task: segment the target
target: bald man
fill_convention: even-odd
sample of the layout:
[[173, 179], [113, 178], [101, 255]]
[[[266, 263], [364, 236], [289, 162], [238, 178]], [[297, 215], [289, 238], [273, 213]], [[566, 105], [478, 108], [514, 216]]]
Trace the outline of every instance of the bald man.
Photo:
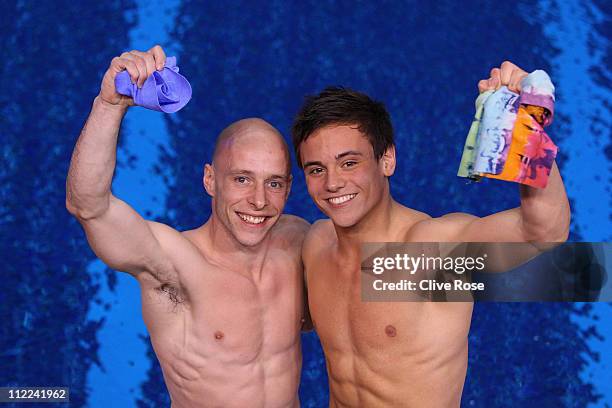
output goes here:
[[121, 122], [132, 100], [115, 92], [114, 81], [116, 74], [126, 69], [134, 82], [140, 85], [156, 69], [161, 69], [165, 61], [163, 50], [157, 46], [146, 52], [132, 51], [113, 59], [103, 78], [101, 88], [74, 150], [67, 181], [67, 208], [81, 223], [94, 252], [111, 268], [131, 274], [140, 284], [144, 319], [156, 354], [160, 362], [173, 407], [299, 407], [297, 392], [301, 365], [300, 331], [304, 315], [303, 281], [300, 249], [308, 224], [300, 218], [282, 214], [290, 189], [291, 180], [288, 149], [281, 135], [270, 125], [261, 119], [247, 119], [234, 123], [222, 132], [217, 143], [212, 164], [205, 165], [203, 182], [205, 190], [212, 198], [212, 213], [206, 223], [196, 229], [180, 232], [164, 224], [145, 220], [129, 206], [111, 193], [111, 184], [116, 158], [116, 143]]

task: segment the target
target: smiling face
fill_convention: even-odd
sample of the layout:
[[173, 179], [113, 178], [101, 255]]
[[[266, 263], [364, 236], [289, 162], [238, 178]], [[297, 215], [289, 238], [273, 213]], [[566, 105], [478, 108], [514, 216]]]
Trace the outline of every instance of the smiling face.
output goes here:
[[260, 243], [278, 220], [281, 215], [289, 193], [291, 180], [289, 171], [288, 154], [282, 137], [270, 125], [261, 122], [249, 123], [232, 131], [232, 135], [224, 139], [218, 148], [212, 165], [206, 165], [204, 179], [205, 188], [212, 197], [213, 216], [228, 233], [240, 244], [246, 246], [254, 246]]
[[334, 125], [321, 128], [310, 135], [300, 146], [300, 153], [308, 189], [310, 195], [319, 209], [333, 220], [335, 225], [342, 227], [352, 227], [366, 217], [381, 201], [389, 192], [388, 177], [393, 174], [395, 162], [394, 149], [390, 147], [380, 160], [376, 159], [372, 146], [369, 141], [355, 126], [341, 125]]

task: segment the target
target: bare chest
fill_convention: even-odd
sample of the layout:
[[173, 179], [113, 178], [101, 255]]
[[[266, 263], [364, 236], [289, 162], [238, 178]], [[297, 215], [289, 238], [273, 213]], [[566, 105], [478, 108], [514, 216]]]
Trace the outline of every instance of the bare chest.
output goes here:
[[360, 263], [358, 259], [340, 259], [329, 253], [306, 263], [310, 311], [316, 330], [327, 353], [355, 353], [362, 355], [372, 355], [383, 360], [392, 360], [400, 355], [426, 353], [430, 350], [445, 348], [450, 339], [466, 339], [471, 316], [472, 305], [467, 303], [397, 302], [364, 302], [361, 298], [361, 286]]
[[253, 361], [294, 345], [299, 337], [303, 308], [303, 291], [300, 265], [290, 259], [273, 258], [263, 263], [258, 271], [221, 268], [196, 257], [179, 264], [178, 272], [180, 283], [172, 282], [143, 289], [143, 316], [157, 350], [164, 350], [169, 354], [186, 353], [203, 359], [229, 363], [243, 363]]

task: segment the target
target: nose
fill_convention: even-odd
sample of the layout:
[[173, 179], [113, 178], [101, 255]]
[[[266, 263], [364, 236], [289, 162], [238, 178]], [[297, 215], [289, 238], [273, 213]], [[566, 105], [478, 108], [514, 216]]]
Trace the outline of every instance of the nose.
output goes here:
[[331, 192], [335, 192], [339, 190], [345, 186], [345, 180], [341, 176], [334, 168], [328, 170], [327, 174], [326, 183], [326, 189]]
[[247, 200], [255, 210], [260, 210], [264, 208], [268, 204], [264, 184], [257, 184], [251, 194]]

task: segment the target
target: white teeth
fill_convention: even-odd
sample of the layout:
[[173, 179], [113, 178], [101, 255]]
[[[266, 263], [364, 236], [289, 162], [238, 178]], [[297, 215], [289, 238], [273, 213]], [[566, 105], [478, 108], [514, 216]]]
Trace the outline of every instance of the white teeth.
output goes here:
[[245, 222], [253, 224], [258, 224], [262, 223], [265, 219], [267, 217], [256, 217], [244, 214], [241, 214], [239, 213], [240, 218], [244, 220]]
[[357, 195], [355, 194], [350, 194], [342, 196], [331, 198], [329, 200], [332, 204], [337, 205], [341, 204], [348, 201], [352, 199]]

